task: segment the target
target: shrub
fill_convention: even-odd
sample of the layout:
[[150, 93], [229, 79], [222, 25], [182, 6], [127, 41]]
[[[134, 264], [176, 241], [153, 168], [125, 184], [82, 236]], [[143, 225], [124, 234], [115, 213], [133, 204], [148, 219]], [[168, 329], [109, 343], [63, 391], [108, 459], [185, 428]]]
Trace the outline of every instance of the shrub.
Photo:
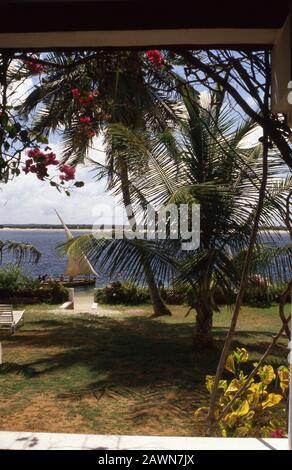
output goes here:
[[0, 289], [10, 294], [16, 292], [14, 291], [19, 291], [27, 289], [34, 289], [40, 286], [40, 282], [28, 276], [25, 276], [18, 267], [12, 265], [8, 265], [0, 270]]
[[[277, 435], [283, 435], [286, 421], [286, 412], [282, 405], [279, 405], [282, 401], [287, 400], [289, 384], [289, 369], [283, 365], [275, 371], [272, 365], [265, 365], [259, 368], [256, 377], [247, 384], [247, 378], [240, 365], [248, 361], [248, 352], [243, 348], [238, 348], [229, 355], [224, 368], [232, 375], [231, 379], [221, 380], [219, 386], [220, 396], [216, 403], [215, 416], [217, 420], [220, 431], [223, 437], [230, 436], [244, 437], [253, 436], [258, 436], [265, 437]], [[231, 402], [236, 393], [243, 385], [247, 385], [246, 389], [241, 394], [234, 402], [225, 416], [221, 419], [219, 418], [226, 405]], [[195, 419], [199, 422], [205, 419], [209, 408], [199, 408], [195, 413]], [[215, 377], [206, 375], [206, 388], [210, 394], [214, 383]], [[277, 411], [277, 415], [272, 411], [273, 409]]]
[[[96, 289], [95, 301], [101, 304], [115, 304], [136, 305], [150, 303], [148, 288], [136, 287], [132, 284], [125, 282], [113, 282], [102, 288]], [[281, 286], [264, 286], [250, 285], [247, 289], [244, 298], [244, 305], [260, 307], [268, 307], [274, 302], [278, 302], [279, 297], [285, 287]], [[161, 287], [160, 290], [163, 300], [170, 305], [181, 305], [183, 304], [194, 305], [195, 299], [195, 293], [192, 288], [182, 287], [175, 285], [172, 289]], [[223, 291], [218, 288], [214, 290], [214, 300], [216, 305], [229, 305], [235, 302], [236, 298], [236, 292], [232, 293], [227, 297]]]
[[127, 283], [113, 282], [102, 288], [96, 289], [95, 298], [95, 302], [103, 304], [118, 304], [135, 305], [148, 303], [150, 299], [149, 298], [148, 290], [145, 288], [139, 288]]
[[174, 305], [181, 305], [185, 303], [186, 303], [186, 295], [183, 293], [173, 290], [165, 289], [162, 293], [162, 298], [164, 299], [167, 304]]
[[0, 270], [0, 301], [8, 303], [34, 303], [43, 302], [55, 304], [68, 300], [68, 291], [61, 284], [54, 282], [48, 283], [48, 285], [44, 286], [39, 281], [24, 275], [18, 267], [12, 266], [6, 266]]
[[246, 289], [243, 300], [246, 305], [257, 307], [268, 307], [272, 305], [274, 299], [273, 290], [268, 286], [251, 286]]
[[[245, 293], [244, 298], [244, 304], [251, 306], [260, 307], [268, 307], [274, 303], [274, 302], [279, 303], [279, 298], [283, 292], [286, 286], [281, 284], [277, 285], [254, 286], [254, 285], [248, 287]], [[291, 298], [287, 298], [286, 302], [289, 303], [291, 302]]]
[[[115, 304], [136, 305], [148, 303], [150, 302], [148, 288], [137, 287], [132, 284], [125, 282], [113, 282], [102, 288], [96, 289], [95, 298], [95, 302], [102, 304]], [[160, 290], [162, 298], [169, 304], [176, 305], [182, 304], [186, 301], [186, 297], [184, 293], [175, 289], [167, 289], [161, 286]]]
[[61, 303], [67, 301], [69, 297], [69, 293], [67, 289], [61, 284], [53, 281], [49, 281], [48, 284], [45, 289], [46, 290], [48, 294], [49, 302], [54, 304]]

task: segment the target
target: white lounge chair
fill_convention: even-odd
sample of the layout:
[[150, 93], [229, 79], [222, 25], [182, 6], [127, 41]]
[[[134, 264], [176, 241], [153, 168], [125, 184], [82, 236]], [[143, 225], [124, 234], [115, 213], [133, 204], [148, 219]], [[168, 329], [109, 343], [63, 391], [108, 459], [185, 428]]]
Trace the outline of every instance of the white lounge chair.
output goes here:
[[23, 325], [24, 321], [24, 311], [13, 311], [13, 307], [12, 305], [4, 304], [0, 304], [0, 332], [4, 330], [5, 331], [9, 334], [13, 334], [19, 328]]

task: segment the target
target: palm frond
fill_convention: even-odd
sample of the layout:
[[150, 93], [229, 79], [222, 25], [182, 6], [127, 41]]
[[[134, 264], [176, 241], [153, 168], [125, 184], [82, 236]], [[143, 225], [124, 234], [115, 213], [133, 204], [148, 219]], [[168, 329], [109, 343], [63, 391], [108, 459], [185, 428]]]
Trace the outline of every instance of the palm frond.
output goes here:
[[37, 263], [41, 257], [41, 253], [33, 245], [26, 243], [8, 240], [6, 241], [0, 241], [0, 261], [2, 258], [4, 253], [6, 252], [12, 256], [18, 264], [22, 262]]
[[170, 242], [159, 243], [142, 239], [130, 239], [125, 237], [120, 239], [108, 238], [97, 238], [92, 235], [82, 235], [71, 240], [59, 247], [62, 252], [72, 256], [82, 258], [85, 254], [98, 272], [105, 272], [110, 277], [123, 278], [137, 284], [145, 284], [146, 281], [144, 272], [141, 268], [141, 263], [146, 262], [150, 265], [154, 273], [157, 281], [162, 279], [169, 283], [174, 277], [176, 270], [177, 262], [174, 256], [174, 251], [173, 246]]

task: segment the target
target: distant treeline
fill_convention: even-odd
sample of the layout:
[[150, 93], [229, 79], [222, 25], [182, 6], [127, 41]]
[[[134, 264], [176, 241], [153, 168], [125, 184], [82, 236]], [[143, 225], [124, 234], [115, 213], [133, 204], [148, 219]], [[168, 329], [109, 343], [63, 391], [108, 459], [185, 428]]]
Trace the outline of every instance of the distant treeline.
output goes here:
[[[4, 225], [0, 225], [0, 229], [6, 229], [4, 228], [15, 229], [48, 229], [46, 230], [55, 229], [63, 229], [63, 226], [59, 224], [10, 224], [6, 224]], [[76, 230], [92, 230], [93, 225], [87, 224], [66, 224], [69, 229]], [[101, 225], [100, 228], [103, 229], [110, 229], [113, 227], [110, 225]], [[120, 226], [116, 226], [117, 229]]]
[[[13, 229], [62, 229], [63, 227], [62, 225], [54, 224], [8, 224], [6, 225], [0, 225], [1, 230], [2, 229], [6, 228]], [[92, 229], [92, 225], [80, 224], [67, 224], [68, 228], [75, 229]]]

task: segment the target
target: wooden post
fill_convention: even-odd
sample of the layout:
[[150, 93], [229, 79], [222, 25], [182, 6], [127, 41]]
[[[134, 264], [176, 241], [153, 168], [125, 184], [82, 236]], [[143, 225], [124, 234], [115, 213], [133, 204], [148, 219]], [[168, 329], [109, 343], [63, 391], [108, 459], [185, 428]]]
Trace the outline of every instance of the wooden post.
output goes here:
[[292, 14], [290, 14], [281, 30], [273, 47], [272, 56], [272, 113], [283, 113], [287, 115], [288, 119], [288, 125], [292, 128], [292, 105], [290, 95], [291, 93], [290, 84], [292, 77]]
[[2, 358], [2, 344], [0, 341], [0, 365], [3, 363]]

